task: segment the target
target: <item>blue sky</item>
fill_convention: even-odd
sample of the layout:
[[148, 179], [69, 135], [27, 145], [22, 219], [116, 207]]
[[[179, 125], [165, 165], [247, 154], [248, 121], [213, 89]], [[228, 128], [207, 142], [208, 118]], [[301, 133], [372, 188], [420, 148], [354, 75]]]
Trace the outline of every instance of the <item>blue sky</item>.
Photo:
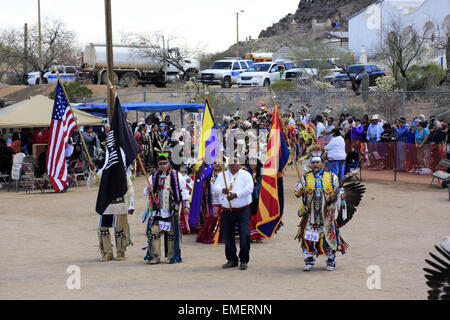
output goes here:
[[[294, 13], [298, 6], [299, 0], [270, 1], [266, 0], [248, 0], [244, 1], [234, 0], [221, 1], [213, 0], [168, 0], [164, 1], [146, 0], [112, 0], [113, 42], [118, 42], [120, 34], [130, 32], [140, 32], [145, 33], [159, 31], [169, 35], [175, 35], [179, 40], [180, 44], [187, 43], [191, 46], [202, 46], [206, 52], [215, 52], [225, 50], [236, 41], [236, 11], [245, 10], [239, 16], [239, 39], [244, 40], [249, 36], [256, 38], [261, 30], [266, 28], [289, 13]], [[81, 47], [90, 42], [105, 43], [104, 0], [41, 0], [41, 21], [59, 19], [64, 21], [69, 29], [76, 32]], [[0, 29], [11, 27], [23, 28], [24, 23], [37, 24], [37, 6], [38, 0], [4, 0], [1, 6], [0, 17]]]

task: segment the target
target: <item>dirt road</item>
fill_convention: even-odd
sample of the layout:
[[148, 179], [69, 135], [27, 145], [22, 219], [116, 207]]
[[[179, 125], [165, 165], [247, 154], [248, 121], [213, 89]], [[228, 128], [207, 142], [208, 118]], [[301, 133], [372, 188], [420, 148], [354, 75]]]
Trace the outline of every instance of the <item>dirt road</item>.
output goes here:
[[[225, 260], [223, 243], [215, 247], [195, 242], [195, 235], [183, 235], [182, 251], [183, 263], [172, 265], [146, 265], [142, 248], [146, 246], [145, 227], [139, 219], [147, 202], [142, 192], [145, 182], [143, 176], [135, 180], [136, 213], [129, 218], [134, 245], [127, 250], [127, 261], [100, 263], [96, 231], [98, 216], [94, 211], [97, 191], [88, 192], [85, 186], [74, 187], [64, 194], [34, 192], [30, 194], [10, 192], [0, 188], [0, 222], [2, 229], [0, 244], [0, 299], [287, 299], [425, 299], [427, 289], [422, 269], [429, 252], [442, 236], [450, 234], [449, 205], [447, 190], [412, 184], [385, 182], [366, 182], [367, 191], [355, 217], [341, 231], [345, 240], [350, 246], [346, 255], [337, 255], [337, 269], [333, 272], [325, 272], [325, 258], [320, 258], [312, 272], [302, 272], [303, 262], [298, 243], [293, 239], [297, 229], [297, 199], [291, 194], [297, 179], [289, 170], [285, 182], [286, 203], [283, 228], [271, 239], [251, 246], [249, 267], [247, 271], [221, 269]], [[68, 278], [67, 267], [77, 265], [81, 272], [81, 290], [69, 290], [65, 284]], [[366, 270], [371, 266], [378, 266], [381, 273], [381, 289], [368, 290], [367, 281], [370, 275]]]

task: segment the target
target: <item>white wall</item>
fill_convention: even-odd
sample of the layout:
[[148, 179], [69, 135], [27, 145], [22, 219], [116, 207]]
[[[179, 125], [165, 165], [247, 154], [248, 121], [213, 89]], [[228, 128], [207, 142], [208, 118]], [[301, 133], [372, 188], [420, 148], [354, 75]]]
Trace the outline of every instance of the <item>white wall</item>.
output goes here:
[[[354, 54], [357, 59], [359, 57], [361, 46], [365, 45], [369, 57], [374, 55], [382, 45], [392, 20], [400, 18], [405, 26], [411, 25], [422, 31], [426, 23], [438, 24], [442, 27], [444, 23], [450, 23], [450, 0], [385, 0], [373, 4], [353, 17], [348, 21], [349, 29], [349, 48]], [[442, 56], [445, 64], [445, 51], [429, 58], [439, 64]]]

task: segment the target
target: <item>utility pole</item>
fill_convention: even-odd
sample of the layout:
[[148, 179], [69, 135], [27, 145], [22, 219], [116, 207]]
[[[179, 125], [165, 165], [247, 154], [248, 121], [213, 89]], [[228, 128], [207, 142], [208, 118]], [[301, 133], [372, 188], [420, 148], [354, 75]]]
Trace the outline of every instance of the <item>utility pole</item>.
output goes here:
[[112, 122], [112, 118], [114, 113], [114, 101], [113, 88], [110, 87], [114, 85], [113, 57], [112, 38], [112, 29], [111, 6], [111, 0], [105, 0], [105, 20], [106, 42], [107, 69], [107, 73], [109, 81], [107, 84], [108, 112], [107, 112], [110, 123]]
[[236, 53], [236, 57], [240, 57], [239, 50], [239, 20], [239, 13], [243, 13], [244, 11], [245, 10], [240, 10], [242, 11], [236, 12], [236, 30], [237, 42]]
[[[28, 36], [28, 32], [27, 23], [25, 23], [24, 26], [24, 54], [23, 65], [24, 81], [27, 74], [27, 69], [28, 69], [27, 65], [28, 53], [27, 48]], [[25, 80], [25, 84], [27, 84], [27, 83]]]
[[42, 47], [41, 42], [42, 44], [41, 27], [40, 6], [40, 0], [38, 0], [38, 29], [39, 55], [39, 75], [40, 79], [39, 84], [43, 84], [43, 79], [42, 75], [43, 71], [42, 60]]
[[[166, 55], [165, 40], [164, 36], [162, 36], [163, 50], [163, 63], [164, 69], [163, 67], [164, 73], [164, 80], [166, 84], [167, 82], [167, 62]], [[168, 49], [167, 47], [167, 51], [168, 53]]]

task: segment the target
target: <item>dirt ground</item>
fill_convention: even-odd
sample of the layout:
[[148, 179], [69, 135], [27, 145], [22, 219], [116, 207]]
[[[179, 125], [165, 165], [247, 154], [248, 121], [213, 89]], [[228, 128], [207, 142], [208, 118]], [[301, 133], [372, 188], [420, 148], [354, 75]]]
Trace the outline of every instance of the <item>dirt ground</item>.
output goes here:
[[[143, 192], [145, 177], [138, 177], [134, 183], [136, 212], [129, 219], [134, 246], [128, 248], [126, 261], [99, 262], [98, 241], [96, 231], [99, 216], [94, 212], [97, 190], [88, 191], [85, 185], [70, 188], [67, 193], [56, 194], [51, 191], [26, 193], [0, 190], [0, 223], [2, 227], [0, 242], [0, 299], [239, 299], [287, 300], [296, 299], [426, 299], [427, 288], [422, 268], [426, 266], [424, 260], [445, 235], [450, 235], [449, 202], [447, 190], [420, 184], [365, 180], [367, 190], [355, 216], [341, 231], [344, 239], [350, 246], [346, 254], [337, 256], [337, 269], [333, 272], [325, 271], [325, 258], [320, 258], [312, 272], [304, 272], [299, 243], [294, 240], [299, 219], [297, 215], [298, 202], [292, 192], [297, 180], [294, 171], [288, 169], [285, 180], [285, 204], [284, 225], [273, 238], [251, 246], [249, 268], [245, 271], [234, 269], [222, 270], [221, 265], [225, 262], [224, 245], [214, 246], [195, 242], [196, 235], [183, 235], [182, 250], [183, 263], [151, 265], [144, 263], [145, 252], [141, 249], [146, 247], [145, 225], [140, 221], [146, 202]], [[79, 266], [81, 273], [81, 288], [70, 290], [66, 286], [68, 266]], [[380, 271], [380, 289], [368, 289], [367, 283], [372, 266], [378, 266]]]

